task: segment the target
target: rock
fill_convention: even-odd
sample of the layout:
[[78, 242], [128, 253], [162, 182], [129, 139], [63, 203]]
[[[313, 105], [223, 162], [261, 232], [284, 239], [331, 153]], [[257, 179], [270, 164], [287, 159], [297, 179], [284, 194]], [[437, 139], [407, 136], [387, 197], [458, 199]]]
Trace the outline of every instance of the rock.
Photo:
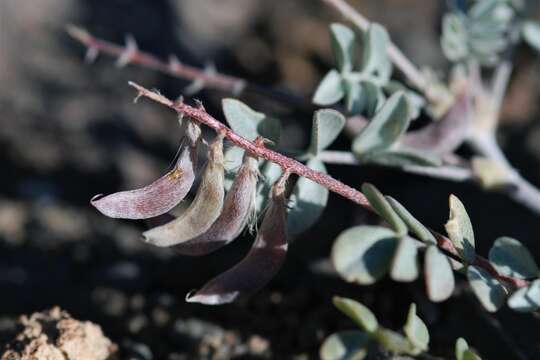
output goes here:
[[33, 314], [29, 317], [23, 315], [19, 321], [19, 326], [23, 328], [8, 345], [2, 355], [0, 360], [37, 360], [41, 359], [54, 360], [107, 360], [116, 351], [116, 347], [102, 332], [101, 328], [97, 325], [87, 321], [83, 322], [74, 319], [66, 312], [55, 307], [48, 311]]

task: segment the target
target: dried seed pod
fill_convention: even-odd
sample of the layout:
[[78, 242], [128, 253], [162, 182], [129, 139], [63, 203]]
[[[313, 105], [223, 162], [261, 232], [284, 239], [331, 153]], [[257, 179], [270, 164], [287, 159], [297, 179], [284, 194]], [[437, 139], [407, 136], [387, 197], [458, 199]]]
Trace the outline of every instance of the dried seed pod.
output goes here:
[[223, 134], [219, 134], [209, 146], [208, 157], [208, 162], [203, 173], [203, 176], [195, 198], [188, 208], [176, 219], [168, 223], [151, 229], [143, 233], [145, 241], [154, 245], [163, 247], [172, 246], [196, 237], [207, 231], [219, 216], [223, 207], [224, 193], [224, 188], [223, 184], [224, 180]]
[[179, 253], [185, 255], [198, 256], [207, 254], [216, 250], [224, 246], [236, 238], [255, 215], [255, 205], [257, 186], [257, 180], [259, 176], [257, 158], [245, 152], [242, 165], [237, 173], [234, 181], [226, 196], [221, 214], [208, 230], [199, 236], [174, 246], [174, 250]]
[[109, 217], [115, 218], [132, 219], [145, 219], [158, 216], [167, 212], [176, 206], [185, 197], [192, 185], [195, 177], [197, 158], [197, 150], [201, 131], [198, 125], [192, 121], [188, 121], [186, 128], [186, 141], [181, 147], [181, 152], [175, 166], [171, 171], [152, 183], [142, 188], [114, 193], [106, 196], [100, 195], [94, 196], [91, 200], [91, 204], [103, 214]]
[[212, 305], [218, 305], [232, 302], [241, 296], [248, 295], [257, 291], [270, 281], [278, 271], [285, 259], [287, 250], [286, 225], [285, 182], [289, 174], [285, 174], [272, 188], [271, 199], [269, 207], [265, 214], [263, 221], [251, 250], [243, 260], [232, 268], [208, 282], [202, 289], [190, 292], [186, 297], [186, 301]]

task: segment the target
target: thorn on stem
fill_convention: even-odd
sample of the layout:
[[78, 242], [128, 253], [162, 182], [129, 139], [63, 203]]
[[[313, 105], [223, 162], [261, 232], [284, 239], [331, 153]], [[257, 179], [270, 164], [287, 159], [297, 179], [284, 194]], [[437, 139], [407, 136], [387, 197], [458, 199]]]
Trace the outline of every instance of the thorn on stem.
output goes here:
[[126, 47], [118, 59], [116, 63], [117, 67], [121, 68], [127, 65], [132, 61], [138, 50], [138, 47], [136, 42], [134, 38], [130, 33], [126, 37]]

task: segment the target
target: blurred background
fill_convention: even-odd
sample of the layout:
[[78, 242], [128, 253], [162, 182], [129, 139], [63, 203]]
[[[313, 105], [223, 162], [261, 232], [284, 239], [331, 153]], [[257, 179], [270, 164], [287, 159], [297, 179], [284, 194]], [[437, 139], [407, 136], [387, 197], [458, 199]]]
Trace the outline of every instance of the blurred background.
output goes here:
[[[458, 336], [463, 336], [487, 359], [540, 359], [539, 319], [503, 309], [492, 318], [486, 315], [466, 286], [458, 286], [457, 296], [443, 304], [432, 304], [425, 299], [422, 280], [407, 285], [385, 280], [371, 287], [353, 286], [319, 270], [340, 230], [367, 219], [365, 211], [334, 195], [318, 224], [294, 240], [285, 266], [271, 284], [248, 300], [217, 308], [185, 303], [184, 294], [239, 261], [252, 244], [249, 234], [214, 254], [201, 258], [187, 258], [143, 244], [139, 236], [145, 224], [106, 218], [88, 204], [91, 196], [145, 185], [163, 174], [174, 157], [181, 135], [172, 112], [146, 100], [133, 105], [134, 91], [126, 85], [130, 79], [174, 99], [190, 83], [134, 66], [118, 69], [113, 58], [103, 55], [91, 67], [84, 63], [85, 48], [67, 35], [64, 27], [71, 22], [104, 39], [123, 44], [125, 34], [133, 34], [140, 48], [165, 59], [172, 53], [185, 63], [203, 67], [206, 62], [213, 61], [220, 72], [236, 75], [266, 86], [276, 86], [309, 97], [332, 63], [327, 25], [342, 18], [319, 1], [209, 0], [85, 0], [0, 0], [0, 290], [0, 346], [12, 338], [17, 317], [59, 305], [75, 317], [96, 322], [119, 347], [120, 359], [263, 358], [315, 359], [322, 340], [335, 330], [353, 327], [331, 304], [332, 295], [352, 296], [370, 307], [386, 327], [400, 328], [411, 300], [416, 302], [432, 333], [431, 353], [448, 357]], [[448, 216], [447, 197], [453, 192], [465, 203], [474, 224], [479, 252], [485, 255], [495, 238], [505, 234], [519, 239], [540, 259], [539, 218], [502, 195], [484, 192], [476, 186], [423, 178], [384, 168], [329, 166], [330, 173], [354, 187], [371, 180], [385, 193], [397, 198], [429, 226], [440, 231]], [[509, 158], [527, 179], [540, 187], [540, 61], [530, 50], [522, 47], [516, 51], [516, 68], [503, 109], [500, 139]], [[349, 2], [369, 18], [386, 25], [393, 39], [415, 63], [446, 70], [447, 66], [439, 47], [440, 20], [445, 1], [358, 0]], [[292, 108], [247, 93], [240, 98], [253, 108], [279, 118], [285, 131], [284, 146], [300, 148], [307, 145], [312, 111]], [[231, 94], [205, 89], [195, 96], [203, 101], [208, 112], [222, 120], [220, 101]], [[351, 144], [343, 136], [336, 144], [336, 149], [347, 149]]]

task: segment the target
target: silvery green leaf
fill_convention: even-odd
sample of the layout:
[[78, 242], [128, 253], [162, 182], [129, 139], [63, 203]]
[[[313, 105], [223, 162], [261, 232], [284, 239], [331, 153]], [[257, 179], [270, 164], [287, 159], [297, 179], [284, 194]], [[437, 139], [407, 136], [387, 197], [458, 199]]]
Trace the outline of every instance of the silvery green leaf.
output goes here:
[[396, 281], [405, 282], [414, 281], [418, 276], [419, 272], [417, 258], [417, 247], [414, 240], [411, 238], [406, 236], [399, 239], [399, 241], [391, 264], [390, 277]]
[[256, 205], [256, 210], [258, 214], [265, 208], [270, 190], [273, 183], [278, 179], [282, 172], [281, 166], [269, 161], [265, 161], [260, 168], [261, 175], [262, 177], [258, 184], [257, 188]]
[[426, 102], [422, 96], [416, 92], [409, 89], [398, 81], [390, 80], [386, 85], [385, 83], [384, 89], [387, 93], [392, 94], [398, 91], [404, 91], [408, 102], [410, 114], [411, 119], [416, 119], [420, 115], [421, 109], [425, 106]]
[[377, 339], [384, 349], [388, 350], [390, 352], [398, 354], [411, 354], [415, 353], [414, 349], [412, 345], [407, 338], [400, 334], [394, 331], [387, 329], [383, 328], [379, 328], [377, 332]]
[[362, 112], [365, 107], [366, 101], [365, 96], [364, 96], [361, 83], [354, 80], [349, 79], [345, 79], [343, 83], [345, 90], [345, 98], [346, 108], [349, 113], [353, 114], [357, 114]]
[[500, 282], [483, 269], [473, 266], [469, 266], [467, 269], [467, 277], [470, 285], [475, 294], [486, 310], [490, 312], [496, 312], [505, 302], [507, 294], [506, 290]]
[[373, 284], [387, 272], [390, 264], [397, 244], [397, 240], [393, 231], [389, 229], [375, 226], [356, 226], [343, 231], [338, 237], [334, 243], [332, 250], [331, 259], [336, 270], [342, 278], [349, 282], [356, 282], [363, 285]]
[[448, 234], [450, 239], [464, 260], [469, 263], [473, 263], [475, 259], [475, 243], [474, 234], [471, 222], [463, 204], [456, 196], [450, 194], [449, 201], [450, 213], [448, 222], [445, 224], [445, 228]]
[[443, 18], [443, 34], [441, 38], [441, 46], [445, 56], [452, 61], [459, 61], [464, 59], [468, 56], [467, 37], [468, 36], [463, 17], [455, 14], [446, 14]]
[[540, 279], [536, 279], [538, 280], [535, 280], [530, 284], [528, 288], [527, 295], [530, 301], [540, 307]]
[[527, 44], [533, 48], [540, 52], [540, 21], [525, 21], [522, 28], [522, 35]]
[[416, 311], [416, 304], [412, 303], [409, 310], [406, 323], [404, 327], [404, 331], [408, 339], [413, 345], [413, 346], [421, 351], [427, 351], [429, 342], [430, 339], [428, 330], [424, 322], [417, 316]]
[[383, 81], [388, 81], [392, 71], [392, 66], [387, 54], [387, 49], [390, 43], [390, 38], [385, 28], [379, 24], [375, 23], [371, 23], [364, 36], [364, 44], [362, 68], [362, 72], [368, 73], [372, 73], [376, 72]]
[[344, 25], [337, 23], [335, 23], [330, 26], [331, 42], [332, 50], [337, 64], [337, 68], [342, 72], [352, 71], [353, 62], [355, 39], [355, 35], [353, 31]]
[[[295, 185], [292, 196], [291, 194], [289, 205], [291, 209], [288, 213], [287, 222], [288, 220], [288, 231], [292, 234], [297, 234], [303, 232], [314, 224], [319, 218], [325, 209], [328, 199], [329, 193], [328, 189], [304, 177], [300, 177]], [[323, 162], [316, 158], [311, 158], [306, 165], [310, 168], [325, 173], [327, 172]]]
[[423, 151], [409, 149], [401, 147], [396, 148], [398, 149], [389, 150], [375, 151], [368, 153], [359, 156], [359, 160], [364, 163], [371, 163], [385, 166], [402, 167], [411, 165], [428, 166], [440, 166], [442, 163], [441, 159], [436, 155]]
[[344, 127], [346, 121], [343, 115], [337, 111], [330, 109], [324, 109], [316, 111], [314, 114], [311, 139], [310, 152], [315, 155], [329, 146], [337, 137]]
[[226, 150], [224, 156], [224, 167], [226, 172], [225, 177], [224, 184], [225, 190], [229, 190], [233, 182], [236, 175], [236, 172], [239, 168], [241, 166], [244, 153], [243, 149], [239, 147], [233, 146]]
[[408, 227], [411, 232], [424, 242], [432, 244], [437, 244], [436, 240], [432, 233], [419, 221], [402, 205], [396, 200], [390, 196], [386, 196], [387, 201], [389, 202], [392, 207], [405, 223]]
[[407, 226], [395, 211], [385, 198], [383, 194], [374, 186], [368, 183], [364, 183], [362, 186], [362, 192], [366, 197], [371, 205], [375, 210], [379, 216], [389, 223], [389, 224], [393, 229], [398, 237], [403, 236], [407, 234]]
[[449, 298], [453, 291], [455, 282], [451, 266], [448, 258], [433, 245], [432, 245], [427, 248], [425, 255], [424, 271], [427, 293], [430, 300], [434, 302], [440, 302]]
[[374, 151], [378, 151], [387, 149], [404, 133], [408, 126], [410, 121], [407, 103], [403, 92], [397, 92], [390, 97], [369, 123], [360, 133], [355, 139], [353, 143], [353, 152], [359, 156]]
[[369, 345], [370, 339], [368, 335], [358, 330], [351, 331], [341, 331], [333, 334], [326, 338], [321, 347], [319, 353], [321, 360], [363, 360], [367, 355], [367, 346]]
[[249, 140], [254, 141], [259, 135], [272, 141], [277, 144], [279, 141], [281, 127], [279, 121], [276, 119], [268, 117], [265, 114], [255, 111], [245, 104], [235, 99], [227, 98], [222, 100], [222, 106], [225, 117], [230, 126], [235, 132]]
[[457, 339], [455, 346], [455, 354], [456, 360], [463, 360], [463, 353], [469, 348], [468, 344], [465, 339], [460, 337], [460, 338]]
[[498, 272], [507, 276], [523, 279], [537, 277], [539, 274], [539, 270], [537, 265], [529, 251], [518, 240], [508, 237], [500, 237], [495, 242], [489, 253], [489, 259]]
[[455, 354], [456, 360], [481, 360], [481, 358], [476, 354], [470, 350], [468, 345], [464, 338], [459, 338], [456, 342], [455, 349]]
[[493, 16], [493, 12], [500, 3], [498, 0], [484, 0], [482, 1], [478, 1], [472, 6], [468, 12], [468, 17], [477, 21], [482, 21], [489, 20]]
[[539, 310], [540, 308], [537, 301], [533, 301], [533, 300], [529, 295], [529, 287], [521, 287], [510, 296], [508, 300], [508, 306], [512, 309], [519, 312], [530, 312]]
[[344, 96], [344, 92], [342, 82], [342, 78], [338, 71], [331, 69], [325, 76], [319, 84], [316, 90], [312, 100], [316, 104], [322, 106], [326, 106], [334, 104], [341, 100]]
[[362, 81], [361, 84], [362, 88], [362, 92], [364, 99], [364, 106], [367, 116], [373, 116], [380, 108], [384, 104], [385, 98], [381, 88], [377, 85], [371, 81]]
[[352, 299], [342, 297], [334, 296], [333, 298], [333, 302], [336, 307], [347, 316], [357, 323], [362, 329], [368, 333], [374, 333], [378, 328], [378, 322], [374, 314], [367, 307], [360, 303]]

